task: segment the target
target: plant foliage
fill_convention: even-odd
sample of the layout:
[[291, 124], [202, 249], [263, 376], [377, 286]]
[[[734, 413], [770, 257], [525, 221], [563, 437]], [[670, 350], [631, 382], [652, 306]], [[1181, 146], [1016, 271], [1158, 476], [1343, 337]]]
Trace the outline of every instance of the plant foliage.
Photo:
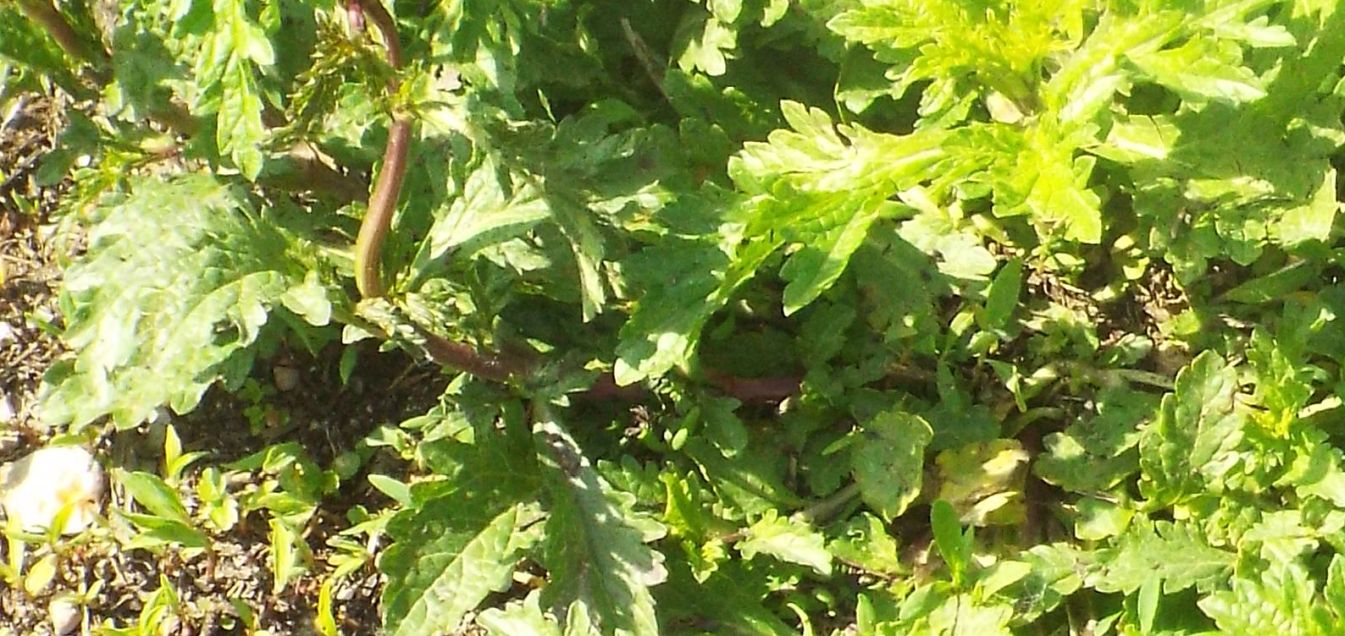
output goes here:
[[[108, 416], [120, 429], [137, 427], [162, 406], [188, 412], [215, 382], [237, 389], [268, 342], [291, 337], [315, 350], [372, 338], [443, 365], [452, 379], [434, 411], [401, 424], [409, 483], [387, 521], [382, 618], [388, 634], [448, 634], [471, 623], [494, 634], [819, 633], [896, 634], [1331, 634], [1345, 629], [1345, 477], [1340, 390], [1345, 338], [1337, 171], [1345, 138], [1345, 12], [1330, 0], [595, 0], [264, 2], [245, 0], [125, 2], [72, 44], [21, 1], [0, 8], [0, 57], [73, 93], [102, 95], [43, 169], [73, 176], [62, 227], [87, 231], [87, 249], [68, 266], [61, 298], [69, 356], [48, 373], [43, 407], [50, 424], [78, 428]], [[59, 2], [56, 15], [89, 30], [85, 2]], [[370, 261], [383, 290], [354, 282]], [[182, 510], [155, 510], [195, 533]], [[131, 474], [137, 500], [158, 491]]]

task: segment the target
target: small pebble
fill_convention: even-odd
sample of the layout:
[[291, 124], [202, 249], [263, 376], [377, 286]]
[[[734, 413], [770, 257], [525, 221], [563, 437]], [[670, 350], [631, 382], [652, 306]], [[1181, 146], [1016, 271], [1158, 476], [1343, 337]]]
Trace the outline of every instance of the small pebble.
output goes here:
[[0, 393], [0, 424], [13, 424], [17, 419], [17, 412], [15, 408], [12, 396], [4, 393]]
[[14, 327], [8, 322], [0, 321], [0, 344], [13, 340], [17, 342], [17, 338]]
[[11, 429], [0, 430], [0, 455], [5, 455], [19, 448], [23, 441], [23, 437], [17, 430]]
[[292, 367], [281, 365], [277, 365], [273, 367], [273, 374], [275, 385], [280, 391], [290, 391], [297, 387], [299, 382], [299, 372]]
[[48, 616], [53, 631], [56, 636], [64, 636], [73, 632], [80, 627], [81, 619], [81, 613], [79, 607], [67, 596], [59, 596], [52, 599], [48, 605]]

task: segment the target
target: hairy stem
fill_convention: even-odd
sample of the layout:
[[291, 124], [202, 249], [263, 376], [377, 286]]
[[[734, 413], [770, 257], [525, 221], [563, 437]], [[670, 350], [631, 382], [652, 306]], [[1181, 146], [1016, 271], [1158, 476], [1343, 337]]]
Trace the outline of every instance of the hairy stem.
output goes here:
[[[369, 199], [368, 205], [355, 245], [356, 284], [363, 298], [380, 297], [386, 292], [381, 275], [381, 254], [388, 233], [404, 179], [412, 125], [410, 118], [403, 114], [394, 114], [394, 121], [390, 127], [382, 165]], [[387, 53], [387, 60], [394, 69], [400, 69], [403, 63], [400, 44], [393, 19], [378, 0], [358, 0], [363, 12], [351, 12], [347, 15], [362, 15], [375, 25], [381, 34]], [[388, 84], [388, 93], [394, 96], [399, 87], [395, 74]]]

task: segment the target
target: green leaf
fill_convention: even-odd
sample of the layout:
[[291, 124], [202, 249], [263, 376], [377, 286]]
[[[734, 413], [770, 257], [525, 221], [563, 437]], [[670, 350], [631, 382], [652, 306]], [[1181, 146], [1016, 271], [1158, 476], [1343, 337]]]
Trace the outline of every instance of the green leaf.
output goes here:
[[1141, 585], [1137, 601], [1137, 613], [1141, 632], [1146, 634], [1153, 631], [1155, 617], [1157, 613], [1160, 599], [1161, 585], [1161, 578], [1151, 578]]
[[1095, 154], [1118, 162], [1135, 164], [1147, 161], [1161, 161], [1167, 159], [1180, 138], [1181, 130], [1170, 117], [1159, 116], [1137, 115], [1117, 118], [1103, 143], [1090, 149]]
[[267, 34], [249, 13], [249, 3], [245, 0], [216, 0], [212, 6], [213, 32], [207, 40], [207, 48], [197, 59], [197, 74], [203, 87], [202, 98], [211, 100], [202, 105], [213, 106], [216, 111], [216, 143], [220, 150], [228, 155], [246, 178], [253, 180], [260, 174], [265, 155], [262, 149], [269, 136], [262, 119], [262, 97], [255, 66], [265, 69], [274, 65], [275, 54]]
[[1247, 357], [1257, 377], [1254, 397], [1265, 410], [1254, 413], [1252, 419], [1277, 435], [1284, 435], [1311, 398], [1314, 390], [1311, 380], [1313, 368], [1303, 364], [1305, 356], [1300, 350], [1301, 344], [1291, 342], [1289, 337], [1275, 338], [1260, 327], [1254, 329], [1247, 352]]
[[465, 180], [460, 194], [436, 211], [434, 222], [417, 257], [418, 267], [426, 267], [429, 260], [439, 259], [451, 250], [456, 258], [463, 259], [470, 258], [481, 250], [519, 235], [550, 215], [549, 208], [537, 189], [526, 183], [508, 190], [492, 155], [487, 155]]
[[568, 607], [569, 621], [584, 620], [600, 634], [656, 635], [659, 629], [650, 588], [663, 582], [667, 576], [662, 554], [644, 544], [665, 535], [664, 528], [652, 520], [635, 516], [629, 509], [633, 498], [610, 487], [591, 465], [568, 432], [550, 415], [548, 407], [536, 406], [540, 415], [534, 428], [546, 470], [550, 517], [546, 524], [545, 561], [551, 579], [543, 592], [543, 601], [553, 607]]
[[540, 591], [533, 590], [523, 601], [513, 601], [503, 608], [490, 608], [482, 612], [477, 619], [477, 624], [486, 629], [492, 636], [512, 636], [516, 634], [527, 634], [539, 636], [561, 636], [562, 632], [560, 627], [554, 620], [543, 613], [540, 606]]
[[747, 142], [740, 153], [729, 161], [728, 172], [740, 189], [750, 194], [774, 194], [777, 185], [788, 184], [791, 189], [783, 192], [788, 198], [780, 203], [793, 207], [809, 203], [806, 193], [856, 193], [893, 194], [934, 177], [934, 169], [948, 154], [939, 145], [947, 136], [939, 132], [923, 132], [902, 136], [877, 133], [855, 125], [835, 125], [824, 111], [791, 101], [781, 102], [781, 111], [791, 128], [773, 131], [766, 142]]
[[311, 270], [306, 273], [302, 284], [292, 287], [280, 298], [280, 302], [288, 309], [299, 315], [309, 324], [315, 326], [327, 326], [331, 321], [333, 306], [332, 294], [322, 282], [317, 270]]
[[1332, 557], [1328, 567], [1327, 582], [1323, 590], [1324, 599], [1330, 606], [1338, 608], [1345, 607], [1340, 603], [1345, 602], [1345, 556], [1337, 554]]
[[1309, 200], [1304, 203], [1285, 210], [1278, 223], [1272, 230], [1280, 244], [1291, 247], [1313, 240], [1324, 242], [1329, 240], [1333, 224], [1341, 205], [1336, 199], [1337, 185], [1337, 172], [1332, 169], [1325, 172], [1322, 183]]
[[677, 56], [678, 65], [684, 71], [700, 70], [711, 76], [719, 76], [725, 73], [727, 66], [727, 54], [731, 54], [737, 46], [737, 33], [735, 29], [721, 21], [716, 16], [700, 15], [681, 28], [682, 38], [680, 44], [681, 52]]
[[[1029, 76], [1048, 52], [1067, 47], [1064, 33], [1078, 31], [1080, 5], [1056, 2], [1033, 6], [1021, 5], [1010, 11], [978, 11], [955, 2], [899, 2], [856, 3], [830, 20], [826, 26], [849, 40], [862, 43], [874, 49], [880, 59], [897, 63], [891, 71], [904, 85], [926, 79], [951, 82], [971, 78], [1013, 98], [1026, 97]], [[925, 113], [939, 110], [926, 103]]]
[[952, 369], [946, 364], [939, 364], [936, 373], [938, 400], [936, 406], [920, 414], [930, 423], [935, 435], [930, 443], [930, 450], [940, 451], [960, 448], [969, 444], [986, 443], [996, 439], [1000, 433], [1000, 424], [986, 405], [976, 403], [968, 392], [956, 382]]
[[372, 486], [402, 506], [409, 506], [413, 505], [409, 486], [400, 481], [385, 475], [377, 474], [368, 474], [367, 479]]
[[1021, 258], [1013, 258], [1006, 263], [995, 276], [986, 292], [987, 297], [985, 307], [987, 324], [992, 328], [998, 329], [1005, 328], [1018, 306], [1022, 283], [1023, 266]]
[[340, 636], [335, 620], [332, 607], [332, 588], [336, 578], [327, 578], [323, 582], [319, 590], [315, 621], [316, 632], [321, 636]]
[[801, 519], [789, 517], [780, 517], [776, 511], [770, 510], [746, 530], [744, 539], [735, 544], [745, 558], [750, 560], [758, 554], [765, 554], [781, 560], [809, 567], [823, 576], [830, 576], [832, 568], [831, 556], [824, 546], [824, 538]]
[[1056, 608], [1083, 585], [1083, 574], [1089, 567], [1091, 554], [1069, 544], [1053, 543], [1033, 546], [1018, 556], [1032, 567], [1029, 574], [1009, 588], [1009, 592], [1016, 592], [1021, 600], [1017, 607], [1018, 618], [1029, 622]]
[[0, 10], [0, 59], [11, 61], [54, 80], [66, 91], [76, 95], [84, 93], [71, 70], [72, 65], [61, 50], [37, 24], [21, 15], [15, 6], [2, 6]]
[[269, 520], [270, 532], [269, 543], [272, 581], [272, 594], [280, 594], [294, 580], [306, 572], [312, 559], [312, 555], [305, 539], [285, 519], [277, 517]]
[[728, 455], [701, 437], [690, 437], [681, 450], [698, 465], [702, 474], [720, 497], [747, 515], [763, 514], [772, 509], [799, 505], [802, 501], [788, 489], [784, 482], [786, 468], [776, 447], [759, 442], [750, 444], [740, 452]]
[[663, 523], [668, 526], [672, 534], [699, 540], [705, 540], [711, 519], [705, 509], [706, 491], [693, 474], [682, 477], [666, 472], [659, 475], [666, 492], [666, 505], [662, 518]]
[[939, 498], [931, 506], [931, 526], [936, 547], [950, 571], [954, 586], [960, 586], [968, 569], [971, 565], [972, 550], [971, 529], [964, 536], [958, 514], [951, 504]]
[[1097, 557], [1103, 568], [1089, 581], [1095, 588], [1104, 593], [1120, 592], [1131, 595], [1149, 580], [1155, 578], [1162, 580], [1164, 593], [1173, 594], [1193, 586], [1203, 590], [1209, 589], [1230, 572], [1238, 555], [1210, 546], [1194, 523], [1177, 523], [1160, 521], [1152, 524], [1134, 523], [1129, 531], [1121, 536], [1114, 547], [1102, 551]]
[[1146, 430], [1140, 442], [1141, 492], [1150, 499], [1149, 506], [1166, 505], [1205, 490], [1217, 493], [1222, 490], [1221, 480], [1239, 461], [1238, 449], [1243, 435], [1244, 416], [1233, 401], [1238, 388], [1237, 371], [1215, 352], [1207, 351], [1199, 356], [1177, 375], [1174, 392], [1163, 397], [1156, 420]]
[[1093, 493], [1109, 490], [1139, 469], [1139, 459], [1136, 450], [1142, 436], [1142, 423], [1153, 414], [1158, 401], [1152, 394], [1121, 387], [1105, 390], [1098, 398], [1097, 417], [1070, 425], [1062, 432], [1048, 434], [1043, 441], [1047, 451], [1033, 463], [1033, 472], [1045, 481], [1074, 492]]
[[1024, 579], [1031, 571], [1031, 564], [1022, 561], [1008, 560], [1000, 560], [978, 573], [976, 584], [976, 588], [982, 596], [994, 595], [1008, 587]]
[[1288, 469], [1274, 485], [1292, 485], [1300, 496], [1313, 497], [1328, 501], [1337, 506], [1345, 506], [1345, 454], [1338, 448], [1326, 443], [1324, 436], [1320, 432], [1310, 433], [1305, 441], [1308, 447], [1295, 452]]
[[901, 516], [920, 493], [922, 483], [924, 452], [934, 433], [925, 419], [899, 410], [888, 410], [879, 414], [864, 424], [858, 433], [854, 449], [851, 453], [851, 468], [863, 499], [873, 510], [887, 520]]
[[937, 145], [941, 138], [939, 132], [901, 136], [875, 133], [859, 126], [835, 125], [825, 112], [786, 100], [780, 109], [792, 129], [772, 131], [766, 143], [750, 142], [730, 161], [729, 172], [739, 188], [755, 197], [745, 205], [749, 235], [777, 235], [786, 244], [799, 244], [799, 249], [790, 255], [780, 273], [789, 283], [783, 292], [786, 316], [811, 303], [841, 275], [854, 251], [863, 243], [870, 226], [882, 216], [895, 214], [897, 208], [886, 199], [903, 189], [910, 188], [934, 176], [934, 168], [946, 155]]
[[1273, 272], [1244, 282], [1222, 294], [1222, 300], [1246, 304], [1258, 304], [1282, 300], [1287, 295], [1302, 288], [1318, 278], [1317, 264], [1307, 260], [1293, 262]]
[[1249, 69], [1240, 65], [1241, 48], [1231, 43], [1219, 43], [1209, 39], [1195, 38], [1180, 47], [1156, 51], [1133, 52], [1128, 56], [1130, 61], [1149, 78], [1189, 99], [1217, 99], [1235, 103], [1256, 100], [1267, 94], [1256, 75]]
[[261, 118], [262, 104], [258, 86], [250, 68], [236, 58], [229, 63], [221, 79], [220, 106], [217, 117], [216, 142], [222, 151], [227, 153], [245, 177], [255, 179], [260, 173], [265, 156], [262, 149], [268, 135]]
[[744, 423], [734, 411], [742, 404], [738, 400], [730, 398], [718, 398], [708, 396], [700, 396], [699, 407], [704, 426], [705, 436], [725, 457], [733, 457], [744, 451], [750, 442], [750, 433]]
[[756, 270], [775, 249], [776, 244], [760, 240], [739, 246], [732, 227], [725, 227], [719, 245], [706, 241], [670, 240], [635, 255], [629, 269], [643, 291], [630, 318], [622, 328], [614, 370], [616, 383], [623, 385], [663, 375], [675, 366], [679, 367], [687, 365], [708, 319], [729, 301], [735, 290], [753, 276]]
[[465, 614], [474, 609], [491, 593], [507, 590], [521, 550], [527, 548], [526, 525], [537, 518], [537, 511], [519, 503], [491, 516], [495, 505], [486, 506], [458, 497], [444, 497], [422, 503], [423, 516], [434, 514], [446, 529], [442, 534], [423, 544], [403, 547], [401, 551], [383, 558], [379, 567], [390, 576], [384, 591], [384, 629], [399, 636], [440, 634], [455, 631]]
[[793, 226], [786, 234], [788, 240], [802, 242], [803, 248], [791, 255], [780, 271], [781, 277], [788, 281], [783, 293], [784, 313], [788, 316], [811, 303], [835, 282], [844, 271], [852, 254], [864, 241], [870, 227], [880, 216], [885, 203], [878, 199], [858, 199], [846, 196], [820, 200], [816, 206], [801, 213], [809, 220], [788, 225], [782, 219], [780, 225]]
[[165, 545], [171, 545], [186, 549], [199, 549], [208, 547], [211, 542], [204, 532], [183, 521], [156, 515], [129, 513], [122, 513], [124, 517], [136, 526], [137, 531], [126, 546], [130, 549], [144, 548], [155, 549]]
[[424, 461], [441, 479], [412, 484], [409, 495], [412, 504], [389, 519], [387, 532], [395, 541], [378, 560], [379, 569], [389, 577], [382, 598], [383, 622], [388, 633], [425, 634], [452, 632], [466, 613], [476, 608], [491, 592], [506, 589], [518, 560], [540, 539], [540, 512], [533, 501], [540, 485], [530, 443], [515, 403], [503, 402], [491, 391], [449, 390], [442, 404], [418, 419], [418, 425], [428, 436], [437, 430], [452, 427], [455, 434], [422, 442], [419, 451]]
[[568, 202], [558, 202], [553, 198], [550, 203], [553, 217], [569, 241], [579, 270], [582, 305], [582, 318], [586, 323], [602, 311], [606, 300], [606, 290], [600, 270], [606, 252], [603, 239], [590, 215], [590, 210]]
[[253, 354], [249, 349], [267, 321], [269, 311], [292, 287], [303, 285], [303, 275], [293, 275], [286, 236], [271, 221], [253, 211], [241, 192], [204, 175], [187, 175], [170, 181], [138, 180], [129, 196], [109, 202], [99, 223], [89, 232], [89, 250], [66, 271], [63, 289], [67, 326], [63, 339], [78, 354], [54, 366], [44, 379], [42, 414], [48, 423], [81, 426], [109, 414], [121, 429], [132, 427], [147, 419], [159, 405], [167, 404], [180, 414], [191, 410], [214, 380], [225, 375], [235, 380], [248, 369]]
[[799, 633], [785, 622], [772, 610], [771, 567], [756, 568], [755, 563], [736, 560], [727, 561], [706, 579], [700, 580], [686, 563], [679, 559], [669, 559], [669, 581], [656, 589], [664, 633], [674, 633], [682, 625], [715, 625], [717, 633], [736, 634], [758, 634], [772, 636], [785, 636]]
[[994, 190], [995, 214], [1001, 217], [1027, 213], [1041, 235], [1059, 234], [1066, 239], [1087, 243], [1099, 243], [1103, 228], [1100, 197], [1088, 187], [1095, 161], [1093, 157], [1076, 155], [1075, 149], [1087, 142], [1084, 133], [1048, 119], [1043, 119], [1018, 135], [1003, 135], [1007, 147], [998, 155], [990, 173]]
[[1077, 516], [1074, 521], [1075, 537], [1085, 541], [1096, 541], [1120, 535], [1128, 526], [1135, 514], [1134, 510], [1127, 506], [1096, 498], [1083, 498], [1075, 506]]
[[1259, 576], [1245, 575], [1234, 577], [1230, 590], [1216, 592], [1200, 600], [1198, 605], [1205, 614], [1211, 617], [1223, 633], [1255, 633], [1272, 624], [1276, 633], [1295, 636], [1302, 635], [1335, 633], [1345, 625], [1318, 601], [1313, 580], [1302, 566], [1293, 562], [1272, 562]]
[[851, 518], [841, 526], [838, 536], [827, 543], [827, 550], [839, 561], [860, 567], [867, 571], [895, 576], [906, 573], [907, 569], [900, 561], [897, 541], [887, 530], [883, 521], [877, 517], [866, 512], [861, 512]]
[[1138, 50], [1156, 50], [1173, 38], [1180, 37], [1182, 23], [1189, 17], [1176, 11], [1148, 11], [1137, 16], [1118, 10], [1103, 12], [1092, 30], [1073, 52], [1060, 62], [1060, 67], [1042, 90], [1042, 100], [1047, 107], [1059, 113], [1060, 121], [1067, 124], [1082, 124], [1113, 115], [1116, 93], [1126, 91], [1134, 80], [1125, 64], [1126, 54]]
[[914, 622], [913, 633], [954, 634], [971, 634], [993, 636], [1010, 636], [1014, 633], [1009, 628], [1009, 624], [1013, 617], [1013, 606], [993, 599], [981, 600], [969, 594], [958, 594], [942, 600], [929, 614]]
[[1030, 458], [1017, 439], [997, 439], [983, 443], [974, 443], [941, 452], [936, 459], [940, 482], [936, 497], [955, 507], [961, 522], [977, 526], [1018, 524], [1025, 516], [1023, 492], [1027, 466]]
[[190, 526], [190, 520], [185, 507], [176, 491], [156, 475], [137, 471], [129, 471], [116, 470], [113, 475], [131, 497], [153, 515], [185, 524]]
[[29, 567], [27, 574], [23, 578], [24, 591], [31, 596], [37, 596], [43, 593], [55, 577], [57, 569], [57, 554], [48, 554]]
[[1260, 520], [1242, 535], [1242, 540], [1249, 544], [1260, 544], [1260, 554], [1267, 562], [1290, 562], [1316, 549], [1318, 543], [1316, 530], [1306, 525], [1303, 513], [1299, 510], [1280, 510], [1263, 513]]
[[911, 188], [901, 193], [902, 201], [918, 210], [917, 215], [901, 224], [898, 231], [901, 238], [925, 253], [938, 258], [937, 269], [944, 274], [958, 278], [980, 280], [988, 276], [997, 266], [996, 258], [982, 245], [983, 241], [969, 225], [959, 205], [939, 206], [930, 197], [928, 192], [920, 188]]

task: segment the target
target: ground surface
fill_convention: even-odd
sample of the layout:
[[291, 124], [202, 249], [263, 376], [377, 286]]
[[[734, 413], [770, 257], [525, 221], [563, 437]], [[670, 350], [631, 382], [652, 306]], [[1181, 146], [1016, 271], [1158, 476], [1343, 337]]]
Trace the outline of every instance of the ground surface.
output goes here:
[[[344, 513], [355, 504], [374, 510], [387, 501], [362, 478], [370, 471], [395, 472], [398, 467], [390, 453], [372, 457], [359, 474], [342, 482], [340, 490], [323, 501], [305, 530], [313, 555], [311, 571], [278, 594], [272, 594], [268, 528], [265, 519], [247, 515], [229, 531], [213, 537], [214, 567], [202, 556], [185, 560], [175, 551], [126, 550], [113, 532], [96, 533], [83, 545], [62, 547], [55, 579], [35, 596], [0, 581], [0, 634], [50, 634], [48, 603], [56, 594], [74, 592], [102, 580], [102, 589], [87, 602], [87, 628], [112, 620], [122, 626], [133, 625], [148, 595], [159, 587], [160, 574], [170, 581], [180, 596], [184, 615], [169, 624], [167, 634], [245, 633], [231, 601], [239, 601], [255, 614], [255, 633], [313, 634], [318, 593], [331, 551], [325, 540], [349, 525]], [[435, 369], [420, 367], [401, 355], [363, 351], [354, 376], [342, 385], [334, 350], [314, 356], [282, 348], [273, 358], [258, 365], [255, 386], [260, 390], [249, 399], [214, 390], [191, 416], [169, 419], [182, 439], [184, 450], [210, 453], [198, 466], [221, 465], [260, 450], [279, 438], [299, 441], [312, 459], [324, 468], [375, 428], [425, 411], [441, 391], [444, 380]], [[11, 461], [41, 447], [52, 435], [41, 427], [35, 409], [42, 373], [62, 353], [56, 304], [63, 253], [51, 238], [50, 218], [62, 186], [41, 187], [36, 178], [38, 163], [61, 129], [60, 108], [41, 96], [19, 97], [12, 112], [0, 113], [0, 280], [0, 463]], [[334, 588], [334, 613], [343, 634], [375, 633], [379, 579], [370, 565]], [[161, 459], [161, 426], [117, 433], [105, 429], [96, 441], [100, 458], [106, 466], [153, 471]], [[106, 518], [125, 505], [125, 495], [114, 488], [101, 507]], [[199, 470], [189, 469], [182, 488], [189, 491]], [[0, 556], [8, 560], [8, 547], [0, 543]]]

